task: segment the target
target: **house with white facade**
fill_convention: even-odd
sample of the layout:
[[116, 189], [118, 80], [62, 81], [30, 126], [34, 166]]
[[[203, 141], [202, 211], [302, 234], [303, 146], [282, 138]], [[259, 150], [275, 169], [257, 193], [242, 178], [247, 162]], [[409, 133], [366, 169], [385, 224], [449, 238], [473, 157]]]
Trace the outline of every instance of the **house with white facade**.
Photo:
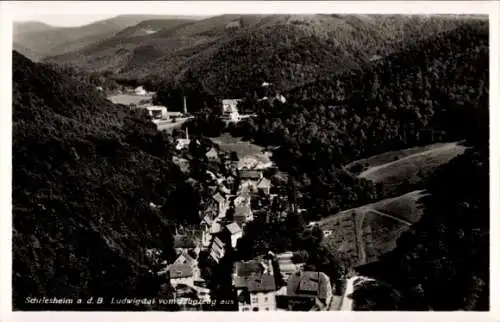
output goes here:
[[230, 235], [231, 241], [231, 246], [234, 248], [236, 248], [237, 242], [237, 240], [243, 236], [243, 231], [239, 225], [235, 222], [232, 223], [226, 226], [226, 228]]
[[242, 99], [224, 99], [222, 102], [222, 116], [223, 118], [234, 122], [238, 122], [240, 118], [240, 116], [238, 110], [238, 105], [241, 100]]
[[176, 140], [176, 150], [182, 150], [188, 148], [191, 141], [189, 138], [188, 130], [186, 126], [185, 135], [185, 137], [184, 138], [180, 138]]
[[331, 302], [333, 295], [332, 286], [329, 278], [324, 272], [306, 271], [298, 271], [290, 276], [287, 282], [287, 291], [284, 303], [286, 303], [287, 309], [291, 311], [308, 311], [312, 310], [316, 311], [327, 310]]
[[276, 295], [277, 289], [271, 260], [264, 260], [258, 259], [245, 262], [236, 262], [233, 277], [233, 285], [237, 292], [238, 310], [243, 312], [248, 311], [275, 311], [277, 307], [276, 302]]
[[168, 118], [168, 112], [166, 107], [164, 106], [147, 106], [144, 108], [148, 110], [148, 113], [153, 120], [154, 121], [167, 120]]
[[194, 276], [192, 266], [189, 264], [174, 264], [168, 265], [165, 269], [158, 272], [158, 275], [166, 275], [169, 279], [171, 284], [175, 289], [179, 285], [187, 285], [193, 287], [194, 283]]

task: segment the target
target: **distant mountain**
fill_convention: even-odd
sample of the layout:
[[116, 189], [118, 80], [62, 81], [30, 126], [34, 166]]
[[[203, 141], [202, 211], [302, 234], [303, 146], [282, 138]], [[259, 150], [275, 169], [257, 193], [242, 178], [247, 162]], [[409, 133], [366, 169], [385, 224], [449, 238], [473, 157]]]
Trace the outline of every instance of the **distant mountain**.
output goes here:
[[87, 46], [110, 37], [126, 28], [137, 24], [145, 20], [158, 19], [163, 19], [170, 16], [152, 15], [123, 15], [78, 27], [55, 27], [36, 22], [27, 24], [23, 22], [14, 26], [14, 41], [20, 45], [32, 51], [38, 52], [44, 56], [48, 56], [61, 54], [79, 50]]
[[42, 57], [43, 56], [39, 53], [29, 49], [17, 43], [13, 43], [13, 50], [14, 50], [25, 56], [31, 60], [35, 62], [39, 61]]
[[14, 22], [13, 25], [13, 30], [14, 36], [17, 36], [21, 34], [35, 32], [40, 32], [57, 29], [58, 27], [52, 26], [41, 22], [33, 21], [28, 21], [24, 22]]
[[[149, 271], [153, 263], [146, 253], [146, 248], [156, 248], [163, 251], [164, 256], [174, 256], [169, 218], [174, 212], [164, 213], [150, 206], [150, 202], [161, 205], [185, 178], [171, 159], [174, 150], [144, 114], [134, 113], [127, 108], [114, 105], [92, 86], [41, 64], [36, 64], [13, 51], [13, 179], [12, 190], [13, 222], [13, 306], [15, 310], [79, 309], [93, 307], [76, 303], [61, 306], [44, 304], [38, 305], [28, 303], [25, 299], [35, 294], [40, 297], [79, 298], [121, 296], [154, 298], [160, 289], [160, 283]], [[103, 303], [97, 310], [111, 308]]]
[[130, 79], [160, 78], [176, 83], [191, 82], [195, 79], [200, 82], [199, 86], [211, 93], [223, 95], [233, 95], [245, 90], [249, 84], [256, 84], [264, 80], [272, 82], [281, 89], [299, 86], [326, 74], [336, 73], [357, 68], [379, 55], [386, 55], [403, 47], [407, 43], [455, 28], [462, 24], [463, 20], [428, 16], [364, 15], [222, 15], [194, 22], [166, 27], [154, 33], [125, 39], [116, 36], [85, 48], [78, 52], [51, 57], [47, 60], [57, 63], [77, 65], [93, 71], [113, 73], [115, 77]]

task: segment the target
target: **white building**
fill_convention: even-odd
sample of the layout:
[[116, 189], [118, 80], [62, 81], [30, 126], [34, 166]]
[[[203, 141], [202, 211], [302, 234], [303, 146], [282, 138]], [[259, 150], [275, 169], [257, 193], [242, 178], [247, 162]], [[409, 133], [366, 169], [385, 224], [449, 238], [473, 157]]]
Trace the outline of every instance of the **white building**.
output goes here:
[[276, 292], [277, 290], [271, 261], [259, 260], [253, 260], [246, 262], [239, 262], [235, 263], [235, 273], [233, 276], [233, 284], [237, 291], [238, 303], [238, 307], [239, 311], [275, 311], [277, 307], [276, 296]]
[[176, 140], [176, 148], [177, 150], [181, 150], [187, 148], [189, 145], [191, 141], [190, 141], [188, 133], [188, 129], [186, 128], [185, 134], [185, 138], [180, 138]]
[[142, 87], [144, 86], [138, 86], [134, 91], [136, 95], [140, 96], [144, 96], [147, 95], [147, 91]]
[[149, 114], [153, 119], [153, 121], [165, 120], [168, 119], [168, 112], [166, 107], [162, 106], [147, 106], [146, 109], [147, 109]]
[[236, 248], [237, 242], [237, 240], [243, 236], [243, 232], [241, 228], [237, 223], [234, 222], [226, 226], [226, 228], [229, 232], [231, 236], [231, 244], [233, 248]]
[[240, 117], [238, 110], [238, 105], [241, 100], [242, 99], [224, 99], [222, 102], [222, 117], [231, 121], [235, 122], [239, 121]]

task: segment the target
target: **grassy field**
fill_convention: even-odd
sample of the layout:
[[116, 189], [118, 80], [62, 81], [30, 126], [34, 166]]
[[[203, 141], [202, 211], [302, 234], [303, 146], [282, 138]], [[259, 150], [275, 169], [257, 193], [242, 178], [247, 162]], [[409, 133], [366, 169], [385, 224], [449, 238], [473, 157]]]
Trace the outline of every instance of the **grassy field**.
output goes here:
[[446, 144], [447, 143], [438, 143], [430, 145], [413, 147], [413, 148], [391, 151], [355, 161], [348, 164], [343, 168], [357, 175], [358, 175], [363, 171], [356, 171], [355, 167], [362, 165], [366, 169], [381, 165], [398, 160], [399, 159], [410, 155], [419, 153], [438, 148]]
[[222, 151], [226, 152], [230, 152], [235, 151], [237, 154], [240, 160], [244, 158], [249, 157], [255, 158], [263, 162], [269, 162], [271, 156], [264, 154], [264, 147], [260, 146], [247, 141], [242, 141], [241, 138], [237, 138], [227, 134], [224, 134], [215, 138], [211, 138], [212, 141], [218, 145]]
[[359, 265], [375, 261], [382, 255], [390, 251], [395, 248], [398, 237], [414, 223], [420, 219], [422, 214], [422, 208], [419, 201], [425, 195], [424, 191], [418, 190], [393, 198], [385, 199], [375, 203], [362, 206], [362, 207], [347, 210], [323, 219], [319, 224], [322, 230], [331, 230], [332, 234], [325, 238], [323, 242], [332, 246], [348, 256]]
[[138, 105], [141, 101], [146, 100], [150, 100], [152, 99], [152, 95], [139, 96], [130, 94], [116, 94], [118, 95], [114, 95], [108, 96], [108, 100], [115, 104], [120, 104], [127, 105], [134, 104]]
[[[387, 153], [356, 162], [370, 165], [362, 172], [357, 176], [377, 183], [381, 183], [388, 187], [398, 185], [407, 180], [411, 183], [415, 183], [419, 181], [419, 172], [426, 173], [433, 170], [437, 167], [448, 162], [465, 151], [466, 147], [456, 142], [452, 143], [436, 144], [429, 146], [416, 148]], [[346, 166], [352, 168], [353, 164]]]

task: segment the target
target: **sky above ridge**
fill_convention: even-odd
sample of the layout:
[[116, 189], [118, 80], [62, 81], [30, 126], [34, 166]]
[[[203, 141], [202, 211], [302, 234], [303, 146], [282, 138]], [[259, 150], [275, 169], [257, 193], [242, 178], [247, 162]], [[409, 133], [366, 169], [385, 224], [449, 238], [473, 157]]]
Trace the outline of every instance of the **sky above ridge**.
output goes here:
[[473, 2], [437, 1], [429, 2], [424, 5], [419, 1], [295, 1], [94, 1], [1, 1], [2, 11], [6, 7], [13, 21], [37, 21], [56, 26], [80, 26], [119, 15], [134, 14], [148, 14], [182, 16], [213, 16], [223, 14], [255, 14], [278, 13], [415, 13], [490, 13], [493, 9], [488, 2]]

